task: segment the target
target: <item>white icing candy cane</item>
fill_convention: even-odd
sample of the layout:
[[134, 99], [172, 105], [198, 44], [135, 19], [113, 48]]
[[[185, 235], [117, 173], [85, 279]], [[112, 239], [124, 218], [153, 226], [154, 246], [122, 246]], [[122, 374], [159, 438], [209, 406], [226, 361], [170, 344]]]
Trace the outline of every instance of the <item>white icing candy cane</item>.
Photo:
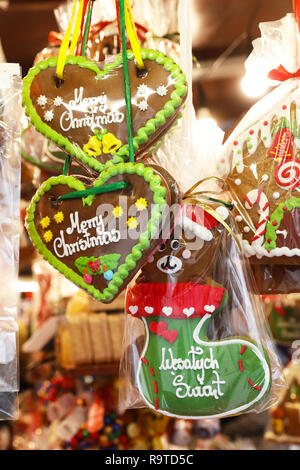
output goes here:
[[278, 166], [276, 170], [275, 177], [277, 184], [281, 187], [285, 189], [294, 189], [300, 185], [300, 162], [297, 160], [292, 160], [284, 163]]
[[269, 203], [267, 198], [265, 194], [262, 190], [258, 189], [254, 189], [247, 193], [244, 197], [246, 201], [245, 204], [246, 209], [251, 210], [256, 203], [259, 207], [258, 212], [260, 216], [258, 224], [256, 226], [256, 231], [251, 241], [251, 244], [254, 245], [262, 246], [264, 239], [266, 225], [269, 219]]

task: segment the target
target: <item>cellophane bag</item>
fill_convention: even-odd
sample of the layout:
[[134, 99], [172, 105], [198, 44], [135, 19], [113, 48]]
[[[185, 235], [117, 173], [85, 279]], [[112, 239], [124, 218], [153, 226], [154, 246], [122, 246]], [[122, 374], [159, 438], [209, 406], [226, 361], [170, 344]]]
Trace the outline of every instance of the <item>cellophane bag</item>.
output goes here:
[[300, 292], [300, 200], [299, 196], [300, 180], [300, 160], [299, 105], [300, 35], [297, 23], [293, 14], [289, 14], [279, 21], [260, 24], [261, 36], [253, 42], [253, 51], [245, 63], [248, 77], [259, 77], [263, 80], [270, 79], [270, 85], [280, 85], [254, 105], [237, 125], [225, 143], [223, 157], [228, 159], [230, 169], [227, 178], [235, 207], [233, 213], [241, 234], [240, 239], [246, 254], [249, 258], [258, 286], [258, 292], [262, 294], [274, 294]]
[[[146, 406], [166, 415], [194, 419], [217, 418], [252, 411], [261, 412], [277, 401], [278, 392], [285, 385], [280, 376], [280, 367], [265, 320], [262, 306], [251, 292], [254, 281], [249, 266], [236, 242], [236, 226], [228, 205], [212, 193], [219, 188], [210, 177], [218, 175], [218, 163], [223, 133], [216, 125], [209, 129], [195, 118], [190, 88], [186, 107], [183, 113], [182, 126], [167, 135], [162, 144], [150, 157], [169, 171], [179, 183], [183, 193], [188, 194], [191, 187], [201, 180], [201, 192], [206, 191], [202, 199], [184, 197], [182, 207], [173, 208], [177, 215], [175, 227], [171, 227], [162, 244], [148, 259], [134, 283], [127, 289], [125, 307], [126, 322], [121, 365], [120, 407], [123, 409]], [[186, 2], [180, 1], [178, 9], [181, 57], [180, 63], [190, 84], [192, 72], [191, 41], [191, 15]]]
[[21, 83], [20, 67], [16, 64], [0, 64], [0, 268], [3, 275], [3, 280], [0, 286], [0, 419], [10, 419], [15, 417], [17, 412], [17, 393], [19, 388], [18, 379], [18, 362], [17, 339], [18, 334], [17, 319], [17, 295], [16, 284], [18, 273], [20, 201], [20, 158], [19, 139], [21, 130], [20, 123], [22, 115], [21, 102]]
[[161, 413], [172, 416], [193, 419], [224, 417], [250, 411], [261, 412], [276, 403], [278, 392], [285, 385], [280, 376], [280, 367], [265, 320], [262, 306], [251, 292], [254, 280], [236, 240], [234, 222], [228, 208], [221, 203], [210, 205], [186, 199], [179, 211], [174, 231], [150, 258], [133, 285], [127, 289], [125, 306], [126, 323], [121, 374], [125, 378], [120, 393], [120, 403], [123, 408], [147, 406]]

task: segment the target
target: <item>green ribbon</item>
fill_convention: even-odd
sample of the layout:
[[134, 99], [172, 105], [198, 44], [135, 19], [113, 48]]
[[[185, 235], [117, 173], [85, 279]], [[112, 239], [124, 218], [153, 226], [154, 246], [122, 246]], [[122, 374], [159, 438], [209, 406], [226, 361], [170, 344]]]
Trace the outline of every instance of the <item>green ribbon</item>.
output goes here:
[[91, 17], [92, 13], [92, 9], [94, 0], [90, 0], [88, 8], [87, 20], [86, 21], [85, 29], [83, 41], [82, 53], [82, 57], [86, 56], [85, 55], [87, 43], [88, 35], [90, 27]]
[[[126, 38], [125, 34], [126, 30], [125, 21], [125, 0], [118, 0], [120, 25], [122, 48], [124, 79], [124, 89], [126, 108], [126, 117], [128, 133], [129, 153], [129, 161], [135, 163], [132, 128], [131, 107], [131, 99], [127, 52], [126, 49]], [[129, 184], [123, 181], [110, 184], [98, 187], [94, 187], [81, 191], [77, 191], [60, 196], [57, 200], [61, 201], [66, 199], [81, 198], [91, 195], [105, 193], [122, 189], [128, 186]], [[64, 175], [68, 175], [70, 164], [69, 155], [66, 159], [64, 169]], [[89, 16], [90, 8], [89, 9], [87, 22], [87, 26], [90, 20]], [[86, 25], [85, 36], [88, 30]], [[91, 7], [91, 1], [89, 7]]]
[[71, 158], [70, 155], [66, 155], [63, 171], [63, 175], [66, 176], [70, 175], [69, 174], [71, 162]]
[[119, 14], [120, 26], [122, 49], [123, 66], [124, 74], [124, 87], [126, 107], [126, 118], [128, 131], [129, 153], [129, 161], [135, 163], [134, 154], [133, 137], [132, 130], [131, 107], [131, 98], [129, 77], [128, 64], [127, 52], [126, 47], [126, 38], [125, 34], [126, 30], [125, 23], [125, 0], [118, 0], [119, 8]]
[[101, 194], [118, 190], [122, 189], [128, 186], [129, 185], [128, 183], [124, 181], [119, 181], [121, 182], [117, 182], [98, 187], [94, 187], [84, 190], [71, 192], [61, 196], [57, 200], [60, 201], [68, 199], [81, 198], [86, 197], [90, 195]]

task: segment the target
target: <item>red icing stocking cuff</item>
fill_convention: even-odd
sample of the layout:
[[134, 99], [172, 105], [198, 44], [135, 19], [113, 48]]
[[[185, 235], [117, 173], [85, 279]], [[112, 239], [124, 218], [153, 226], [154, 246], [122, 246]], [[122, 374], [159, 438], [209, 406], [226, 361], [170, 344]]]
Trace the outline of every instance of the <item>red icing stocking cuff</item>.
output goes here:
[[220, 306], [225, 290], [223, 287], [215, 287], [208, 285], [202, 285], [191, 282], [186, 283], [179, 283], [175, 284], [169, 283], [164, 284], [154, 283], [147, 283], [135, 284], [132, 288], [128, 290], [126, 298], [126, 312], [136, 317], [158, 316], [181, 319], [201, 317], [207, 314], [213, 314]]

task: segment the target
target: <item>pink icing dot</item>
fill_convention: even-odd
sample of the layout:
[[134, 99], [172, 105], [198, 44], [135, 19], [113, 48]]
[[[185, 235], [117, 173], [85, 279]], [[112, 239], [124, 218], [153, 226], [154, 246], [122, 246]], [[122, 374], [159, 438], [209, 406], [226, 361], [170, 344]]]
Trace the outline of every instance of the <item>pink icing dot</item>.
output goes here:
[[152, 255], [148, 257], [147, 260], [150, 264], [151, 263], [154, 261], [154, 256]]
[[184, 259], [189, 259], [191, 256], [191, 251], [187, 249], [183, 251], [182, 256]]
[[92, 276], [88, 274], [85, 274], [83, 278], [84, 282], [88, 283], [86, 284], [91, 284], [92, 282]]

